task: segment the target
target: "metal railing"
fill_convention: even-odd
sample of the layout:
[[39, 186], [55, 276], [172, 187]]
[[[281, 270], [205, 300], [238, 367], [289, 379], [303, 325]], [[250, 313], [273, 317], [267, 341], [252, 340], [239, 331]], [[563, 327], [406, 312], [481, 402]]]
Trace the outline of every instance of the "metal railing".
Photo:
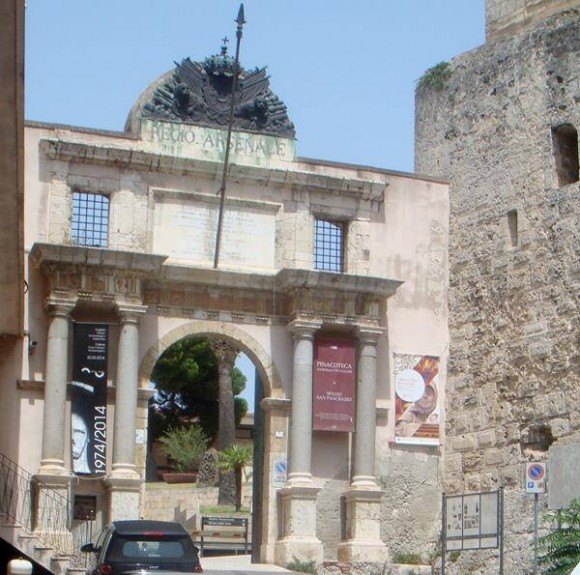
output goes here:
[[71, 512], [70, 499], [42, 482], [0, 452], [0, 512], [4, 513], [8, 520], [18, 526], [26, 533], [38, 537], [38, 541], [41, 546], [54, 549], [55, 556], [66, 556], [72, 565], [81, 567], [85, 565], [85, 554], [81, 553], [71, 531]]

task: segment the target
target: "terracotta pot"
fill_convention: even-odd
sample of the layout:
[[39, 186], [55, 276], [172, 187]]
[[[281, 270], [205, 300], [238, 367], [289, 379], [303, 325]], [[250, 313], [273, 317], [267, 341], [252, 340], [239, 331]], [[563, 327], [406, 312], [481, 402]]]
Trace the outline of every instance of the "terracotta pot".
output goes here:
[[167, 483], [171, 484], [178, 483], [193, 483], [197, 481], [197, 472], [168, 472], [163, 474], [163, 480]]

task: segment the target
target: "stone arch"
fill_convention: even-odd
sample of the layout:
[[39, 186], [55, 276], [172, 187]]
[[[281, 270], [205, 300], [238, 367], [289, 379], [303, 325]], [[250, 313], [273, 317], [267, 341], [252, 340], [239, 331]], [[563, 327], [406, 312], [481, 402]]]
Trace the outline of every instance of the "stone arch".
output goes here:
[[284, 396], [278, 372], [269, 355], [258, 341], [246, 332], [231, 324], [206, 321], [197, 321], [187, 323], [168, 332], [153, 346], [149, 349], [141, 363], [139, 373], [140, 387], [146, 387], [156, 362], [164, 351], [179, 340], [186, 338], [199, 338], [217, 335], [234, 345], [246, 354], [253, 362], [261, 378], [265, 396], [277, 395], [277, 397]]

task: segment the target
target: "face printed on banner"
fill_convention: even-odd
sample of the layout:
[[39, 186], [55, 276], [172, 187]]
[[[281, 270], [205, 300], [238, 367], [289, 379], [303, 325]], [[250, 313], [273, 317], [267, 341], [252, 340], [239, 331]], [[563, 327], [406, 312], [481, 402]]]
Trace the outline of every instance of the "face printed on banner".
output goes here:
[[72, 454], [74, 462], [74, 470], [78, 473], [90, 473], [87, 455], [89, 439], [89, 432], [85, 420], [79, 415], [73, 412], [71, 421], [72, 427]]

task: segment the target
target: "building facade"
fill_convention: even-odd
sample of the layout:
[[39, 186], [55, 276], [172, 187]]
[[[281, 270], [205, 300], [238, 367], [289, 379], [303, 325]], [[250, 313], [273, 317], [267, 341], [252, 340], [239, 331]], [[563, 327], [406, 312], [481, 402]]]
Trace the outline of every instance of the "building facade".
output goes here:
[[[294, 130], [281, 101], [270, 90], [265, 71], [243, 72], [242, 101], [236, 109], [219, 257], [215, 257], [219, 194], [227, 135], [223, 118], [232, 60], [223, 52], [199, 64], [186, 60], [146, 89], [129, 115], [125, 132], [110, 132], [38, 123], [27, 124], [24, 255], [27, 286], [24, 323], [35, 345], [22, 350], [22, 361], [5, 362], [1, 368], [0, 409], [5, 431], [0, 437], [0, 451], [36, 477], [34, 534], [43, 537], [60, 530], [64, 547], [75, 545], [66, 525], [56, 528], [49, 512], [57, 494], [71, 507], [76, 498], [91, 497], [96, 501], [95, 523], [143, 516], [148, 402], [151, 372], [162, 351], [183, 338], [210, 337], [245, 353], [255, 365], [262, 387], [261, 494], [254, 498], [254, 528], [260, 561], [285, 565], [293, 561], [383, 562], [400, 552], [430, 554], [437, 538], [440, 488], [439, 465], [447, 359], [448, 187], [442, 180], [360, 166], [304, 159], [296, 156]], [[74, 385], [78, 326], [87, 325], [107, 327], [105, 364], [99, 373], [106, 377], [106, 408], [99, 412], [106, 425], [98, 473], [75, 473]], [[351, 376], [350, 391], [335, 390], [337, 371]], [[352, 361], [332, 359], [334, 351], [344, 345], [352, 354]], [[321, 370], [332, 374], [330, 384], [318, 376]]]
[[[533, 495], [525, 493], [525, 463], [549, 461], [548, 495], [540, 495], [541, 506], [562, 507], [579, 494], [576, 481], [562, 466], [561, 450], [566, 446], [567, 464], [577, 466], [580, 404], [578, 399], [579, 371], [578, 262], [580, 258], [578, 144], [580, 121], [580, 2], [487, 0], [487, 44], [439, 67], [440, 83], [421, 82], [416, 97], [416, 170], [450, 178], [450, 359], [446, 409], [445, 490], [452, 493], [505, 489], [506, 573], [525, 573], [532, 565]], [[491, 573], [497, 571], [497, 552], [464, 552], [454, 568], [459, 573]]]

